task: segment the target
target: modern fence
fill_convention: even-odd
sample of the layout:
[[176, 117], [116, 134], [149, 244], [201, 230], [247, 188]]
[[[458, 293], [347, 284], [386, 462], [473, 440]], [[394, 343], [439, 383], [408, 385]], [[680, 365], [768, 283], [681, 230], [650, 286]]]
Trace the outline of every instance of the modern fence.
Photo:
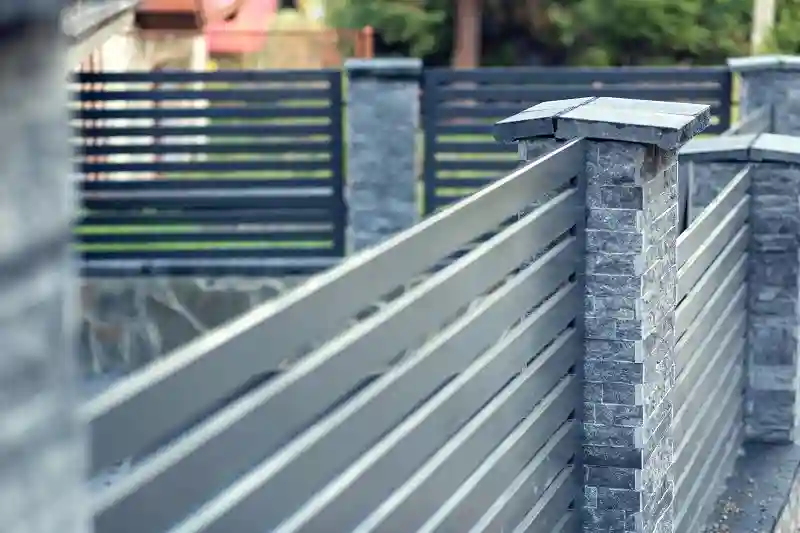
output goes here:
[[683, 102], [705, 103], [711, 106], [713, 121], [705, 133], [721, 133], [729, 127], [731, 115], [731, 72], [725, 67], [681, 68], [669, 67], [663, 68], [617, 67], [610, 68], [486, 68], [466, 71], [446, 69], [427, 69], [423, 77], [423, 105], [425, 212], [431, 212], [474, 191], [514, 168], [516, 156], [514, 147], [498, 145], [491, 139], [491, 128], [493, 123], [520, 110], [545, 101], [597, 96]]
[[677, 306], [675, 317], [676, 356], [675, 361], [676, 382], [671, 394], [674, 412], [673, 426], [675, 487], [676, 531], [698, 531], [716, 499], [717, 492], [724, 482], [740, 449], [744, 430], [743, 423], [744, 357], [746, 341], [746, 302], [747, 249], [750, 243], [749, 218], [751, 178], [751, 168], [747, 167], [738, 173], [714, 200], [677, 239]]
[[83, 217], [78, 228], [78, 239], [86, 275], [187, 274], [307, 273], [327, 268], [344, 255], [342, 80], [340, 71], [277, 71], [81, 73], [79, 77], [82, 89], [77, 96], [78, 143]]
[[582, 243], [577, 236], [582, 202], [577, 184], [587, 147], [577, 139], [381, 244], [351, 258], [274, 303], [259, 308], [133, 376], [87, 404], [83, 413], [92, 430], [92, 471], [96, 474], [132, 458], [131, 472], [99, 490], [94, 510], [96, 533], [180, 532], [401, 531], [576, 531], [580, 486], [578, 428], [582, 290], [577, 276]]

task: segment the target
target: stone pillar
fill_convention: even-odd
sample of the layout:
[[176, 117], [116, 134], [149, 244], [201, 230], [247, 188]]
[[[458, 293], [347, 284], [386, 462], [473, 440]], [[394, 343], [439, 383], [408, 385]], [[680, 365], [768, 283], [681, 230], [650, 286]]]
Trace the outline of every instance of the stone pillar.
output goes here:
[[344, 63], [348, 78], [346, 125], [346, 198], [348, 213], [348, 251], [352, 252], [371, 246], [400, 231], [412, 226], [420, 219], [420, 207], [418, 202], [417, 141], [419, 122], [419, 79], [422, 67], [421, 60], [408, 58], [350, 59]]
[[709, 106], [606, 98], [588, 98], [543, 103], [497, 124], [495, 133], [499, 140], [552, 143], [552, 139], [586, 138], [585, 189], [585, 334], [583, 434], [584, 505], [583, 532], [590, 533], [611, 532], [664, 533], [673, 531], [673, 478], [670, 469], [673, 459], [671, 388], [675, 380], [674, 353], [674, 313], [676, 306], [676, 247], [678, 216], [677, 156], [679, 147], [710, 123]]
[[728, 64], [732, 71], [740, 76], [739, 95], [739, 117], [745, 117], [766, 106], [772, 106], [772, 133], [800, 135], [800, 57], [792, 56], [771, 55], [769, 56], [757, 56], [729, 59]]
[[751, 441], [772, 442], [791, 442], [800, 439], [800, 338], [797, 331], [800, 324], [800, 248], [798, 244], [800, 232], [800, 148], [795, 137], [771, 134], [735, 136], [692, 142], [691, 150], [681, 151], [682, 156], [709, 169], [707, 180], [720, 186], [708, 192], [709, 200], [742, 169], [749, 163], [752, 167], [750, 193], [751, 197], [750, 220], [751, 241], [748, 254], [748, 310], [747, 385], [745, 393], [745, 422], [746, 438]]
[[0, 3], [0, 108], [3, 114], [0, 149], [3, 172], [0, 176], [0, 530], [4, 533], [82, 533], [91, 531], [87, 496], [84, 489], [87, 439], [77, 415], [78, 400], [73, 344], [76, 323], [75, 298], [77, 279], [70, 256], [70, 224], [75, 214], [72, 190], [66, 74], [71, 68], [67, 61], [68, 48], [60, 28], [61, 0], [22, 1], [8, 0]]

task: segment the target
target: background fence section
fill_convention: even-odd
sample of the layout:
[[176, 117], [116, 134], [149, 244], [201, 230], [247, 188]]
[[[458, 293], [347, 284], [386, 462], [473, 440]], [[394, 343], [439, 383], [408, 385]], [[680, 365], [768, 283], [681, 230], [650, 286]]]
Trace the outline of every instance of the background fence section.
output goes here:
[[133, 457], [129, 474], [99, 489], [94, 510], [97, 533], [193, 532], [436, 531], [576, 531], [577, 517], [573, 511], [579, 492], [577, 411], [582, 393], [575, 372], [583, 342], [577, 325], [583, 292], [575, 278], [581, 248], [574, 234], [580, 202], [574, 179], [582, 169], [585, 147], [577, 140], [373, 248], [356, 255], [269, 306], [252, 311], [136, 375], [86, 404], [83, 413], [92, 428], [94, 474]]
[[515, 148], [494, 143], [490, 134], [493, 123], [541, 102], [591, 96], [599, 96], [711, 104], [713, 123], [704, 133], [721, 133], [729, 127], [731, 119], [731, 72], [725, 67], [678, 68], [674, 67], [659, 68], [619, 67], [612, 68], [489, 68], [470, 70], [429, 69], [424, 72], [423, 103], [425, 211], [429, 213], [477, 189], [513, 168], [516, 163]]
[[751, 170], [749, 166], [735, 176], [709, 206], [705, 208], [677, 240], [678, 281], [677, 294], [679, 303], [675, 314], [676, 360], [676, 383], [673, 389], [675, 456], [673, 466], [675, 486], [676, 531], [695, 531], [701, 528], [738, 454], [744, 434], [742, 394], [745, 380], [744, 369], [747, 322], [747, 251], [749, 244], [749, 224]]
[[344, 254], [343, 145], [341, 72], [325, 71], [260, 71], [80, 73], [80, 89], [75, 93], [78, 161], [83, 216], [78, 229], [78, 241], [87, 274], [188, 273], [200, 274], [305, 272], [325, 268]]

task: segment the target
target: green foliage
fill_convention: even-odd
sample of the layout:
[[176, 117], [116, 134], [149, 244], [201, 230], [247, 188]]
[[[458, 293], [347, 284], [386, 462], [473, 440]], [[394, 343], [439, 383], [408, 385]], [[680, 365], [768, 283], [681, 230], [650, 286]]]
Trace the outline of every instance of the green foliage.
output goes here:
[[407, 43], [413, 56], [421, 56], [436, 51], [439, 37], [449, 4], [448, 0], [336, 0], [328, 6], [328, 21], [330, 25], [340, 28], [360, 28], [371, 25], [388, 44]]
[[719, 63], [729, 56], [747, 53], [752, 0], [552, 0], [546, 10], [555, 28], [559, 44], [568, 49], [571, 62], [584, 65], [647, 64], [673, 64], [677, 62], [706, 63]]
[[773, 53], [796, 54], [800, 53], [800, 0], [779, 0], [777, 4], [777, 14], [775, 24], [771, 33], [768, 37], [763, 49], [759, 50], [760, 53]]

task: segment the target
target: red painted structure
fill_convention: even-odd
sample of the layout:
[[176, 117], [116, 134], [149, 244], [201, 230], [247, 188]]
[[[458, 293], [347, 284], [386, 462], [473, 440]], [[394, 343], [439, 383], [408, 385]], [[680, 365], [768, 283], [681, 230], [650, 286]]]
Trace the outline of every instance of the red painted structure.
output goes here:
[[267, 29], [278, 10], [278, 0], [245, 0], [236, 11], [227, 17], [216, 17], [210, 14], [224, 12], [229, 12], [229, 6], [235, 4], [238, 0], [203, 0], [206, 13], [208, 14], [205, 32], [209, 54], [238, 54], [258, 51], [263, 48], [268, 35]]

